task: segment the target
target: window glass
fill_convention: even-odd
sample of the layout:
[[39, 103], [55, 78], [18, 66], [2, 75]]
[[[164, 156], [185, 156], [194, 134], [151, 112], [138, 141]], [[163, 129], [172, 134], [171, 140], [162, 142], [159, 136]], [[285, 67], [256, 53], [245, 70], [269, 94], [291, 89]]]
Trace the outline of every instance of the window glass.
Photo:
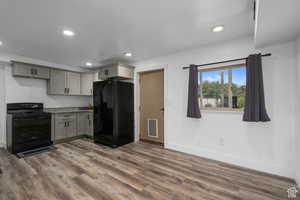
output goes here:
[[210, 109], [241, 109], [244, 107], [245, 95], [246, 75], [246, 71], [245, 66], [234, 67], [228, 66], [230, 67], [226, 67], [219, 69], [207, 69], [199, 71], [199, 103], [201, 108]]

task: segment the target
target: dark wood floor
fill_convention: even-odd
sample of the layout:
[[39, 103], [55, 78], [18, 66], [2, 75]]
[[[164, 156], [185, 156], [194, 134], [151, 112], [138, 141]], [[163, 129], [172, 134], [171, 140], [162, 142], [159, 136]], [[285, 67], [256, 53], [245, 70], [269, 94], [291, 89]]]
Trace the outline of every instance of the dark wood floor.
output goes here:
[[19, 159], [0, 149], [0, 200], [7, 200], [13, 199], [22, 200], [50, 200], [54, 199], [65, 200], [127, 200], [131, 199], [138, 200], [148, 199], [163, 200], [167, 199], [178, 200], [196, 199], [205, 200], [280, 200], [287, 199], [287, 188], [295, 184], [290, 180], [246, 169], [177, 152], [165, 150], [158, 146], [152, 144], [142, 143], [131, 144], [117, 149], [112, 149], [96, 145], [85, 138], [71, 142], [57, 145], [58, 149], [53, 152], [44, 153], [23, 159]]

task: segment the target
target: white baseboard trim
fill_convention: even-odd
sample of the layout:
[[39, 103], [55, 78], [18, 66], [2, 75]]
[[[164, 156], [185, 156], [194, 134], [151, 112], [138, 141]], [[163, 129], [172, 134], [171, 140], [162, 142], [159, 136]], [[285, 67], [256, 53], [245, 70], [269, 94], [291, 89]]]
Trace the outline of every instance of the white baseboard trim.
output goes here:
[[245, 159], [230, 155], [222, 154], [219, 153], [221, 152], [214, 152], [204, 149], [195, 148], [191, 147], [187, 147], [180, 145], [167, 143], [164, 148], [172, 150], [179, 151], [210, 159], [215, 160], [221, 161], [227, 163], [255, 170], [285, 177], [289, 178], [294, 179], [294, 171], [288, 167], [277, 165], [270, 164], [268, 163], [250, 160]]

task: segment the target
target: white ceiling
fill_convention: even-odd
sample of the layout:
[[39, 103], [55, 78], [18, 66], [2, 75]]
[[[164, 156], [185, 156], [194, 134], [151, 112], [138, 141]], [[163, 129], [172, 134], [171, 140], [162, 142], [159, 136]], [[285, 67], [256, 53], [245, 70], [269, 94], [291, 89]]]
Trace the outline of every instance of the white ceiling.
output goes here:
[[269, 45], [291, 41], [296, 39], [296, 37], [300, 35], [300, 0], [258, 0], [258, 5], [257, 10], [258, 18], [257, 16], [255, 35], [255, 41], [256, 47], [263, 47]]
[[[0, 40], [4, 42], [0, 49], [0, 53], [7, 53], [46, 61], [71, 66], [83, 66], [85, 62], [90, 61], [97, 64], [119, 61], [124, 62], [132, 62], [168, 54], [182, 50], [206, 44], [214, 43], [254, 34], [254, 23], [252, 17], [252, 0], [20, 0], [0, 0]], [[61, 32], [66, 28], [73, 30], [76, 34], [74, 38], [65, 38]], [[224, 31], [219, 33], [211, 33], [211, 27], [219, 24], [225, 25]], [[133, 52], [133, 57], [129, 60], [121, 54], [127, 51]]]

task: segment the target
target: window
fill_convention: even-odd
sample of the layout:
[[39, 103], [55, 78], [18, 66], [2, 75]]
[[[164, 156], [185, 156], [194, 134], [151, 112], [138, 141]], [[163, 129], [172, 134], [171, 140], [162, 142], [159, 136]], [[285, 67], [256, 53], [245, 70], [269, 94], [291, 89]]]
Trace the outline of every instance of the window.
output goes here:
[[238, 64], [240, 65], [235, 65], [218, 68], [204, 69], [200, 69], [198, 74], [199, 78], [199, 104], [202, 109], [228, 110], [240, 110], [244, 108], [245, 101], [246, 79], [246, 69], [245, 64]]

